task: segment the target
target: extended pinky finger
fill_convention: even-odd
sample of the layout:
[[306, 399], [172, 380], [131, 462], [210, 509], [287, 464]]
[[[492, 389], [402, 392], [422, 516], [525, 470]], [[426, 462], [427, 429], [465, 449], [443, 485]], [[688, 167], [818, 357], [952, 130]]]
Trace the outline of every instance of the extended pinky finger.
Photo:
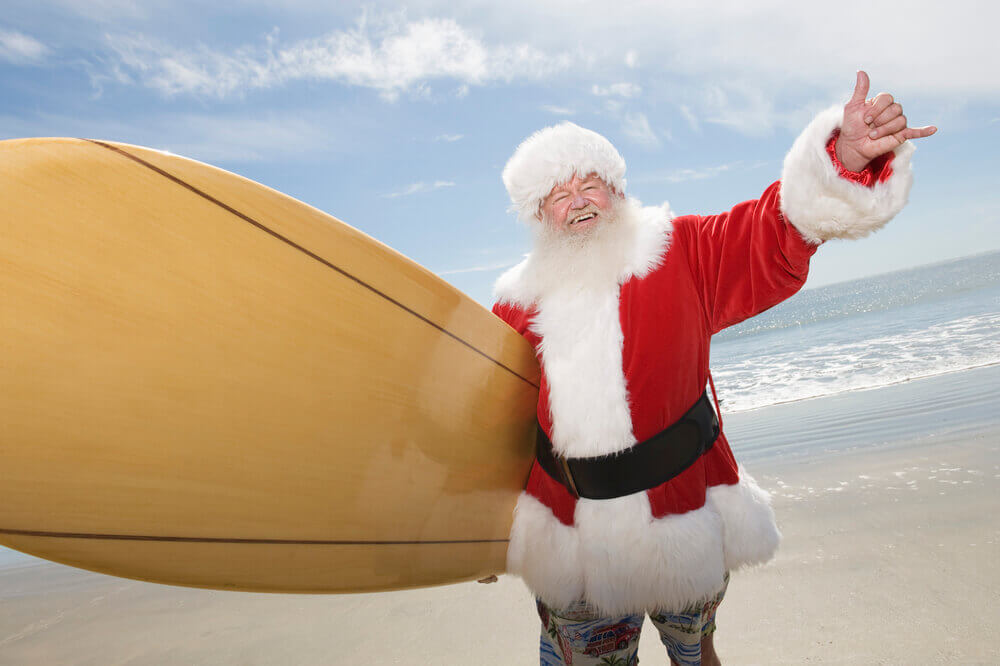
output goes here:
[[908, 140], [910, 139], [923, 138], [934, 134], [937, 130], [937, 126], [926, 126], [918, 128], [907, 128], [901, 133], [904, 139]]

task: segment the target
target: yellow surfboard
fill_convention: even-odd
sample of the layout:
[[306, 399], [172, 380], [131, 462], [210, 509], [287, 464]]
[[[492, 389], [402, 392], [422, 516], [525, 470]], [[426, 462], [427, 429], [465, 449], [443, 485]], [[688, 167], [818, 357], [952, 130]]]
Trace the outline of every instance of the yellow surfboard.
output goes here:
[[44, 558], [118, 576], [187, 586], [277, 592], [338, 592], [398, 589], [474, 579], [502, 571], [515, 498], [525, 482], [533, 451], [539, 371], [531, 346], [491, 313], [419, 265], [340, 221], [262, 185], [198, 162], [136, 146], [76, 139], [26, 139], [0, 143], [0, 544]]

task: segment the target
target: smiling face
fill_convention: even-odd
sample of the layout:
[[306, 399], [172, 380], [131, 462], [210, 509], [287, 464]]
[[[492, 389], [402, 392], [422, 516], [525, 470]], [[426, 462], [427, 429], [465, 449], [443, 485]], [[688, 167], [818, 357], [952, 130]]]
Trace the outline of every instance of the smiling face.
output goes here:
[[599, 224], [611, 208], [613, 196], [619, 195], [594, 173], [582, 178], [576, 175], [568, 182], [555, 187], [543, 201], [537, 217], [550, 228], [568, 233], [580, 233]]

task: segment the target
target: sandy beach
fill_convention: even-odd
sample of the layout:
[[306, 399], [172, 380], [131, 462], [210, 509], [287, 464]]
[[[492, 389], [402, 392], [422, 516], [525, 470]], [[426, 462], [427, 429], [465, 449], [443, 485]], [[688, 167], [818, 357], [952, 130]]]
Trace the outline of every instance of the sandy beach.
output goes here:
[[[883, 388], [730, 415], [725, 424], [739, 456], [773, 497], [784, 539], [776, 559], [765, 567], [735, 574], [718, 617], [717, 649], [726, 664], [907, 664], [920, 663], [993, 664], [1000, 662], [1000, 604], [996, 563], [1000, 554], [1000, 441], [1000, 367], [990, 367]], [[393, 593], [334, 596], [244, 594], [176, 588], [107, 577], [26, 558], [0, 559], [0, 664], [537, 664], [537, 623], [530, 594], [518, 580], [505, 576], [495, 585], [466, 584]], [[669, 663], [648, 623], [639, 648], [642, 664]]]

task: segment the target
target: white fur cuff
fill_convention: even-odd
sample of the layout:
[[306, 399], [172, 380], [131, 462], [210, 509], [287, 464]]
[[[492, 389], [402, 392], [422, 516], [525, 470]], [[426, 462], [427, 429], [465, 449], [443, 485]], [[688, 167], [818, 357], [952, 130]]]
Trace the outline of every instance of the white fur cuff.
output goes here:
[[907, 141], [894, 150], [895, 156], [891, 164], [892, 174], [887, 181], [867, 187], [840, 176], [826, 151], [826, 146], [832, 132], [841, 125], [843, 108], [837, 105], [821, 113], [811, 122], [796, 140], [785, 158], [781, 182], [781, 210], [788, 221], [796, 227], [806, 240], [816, 244], [833, 238], [861, 238], [882, 227], [906, 205], [912, 181], [910, 158], [914, 149], [912, 142]]

